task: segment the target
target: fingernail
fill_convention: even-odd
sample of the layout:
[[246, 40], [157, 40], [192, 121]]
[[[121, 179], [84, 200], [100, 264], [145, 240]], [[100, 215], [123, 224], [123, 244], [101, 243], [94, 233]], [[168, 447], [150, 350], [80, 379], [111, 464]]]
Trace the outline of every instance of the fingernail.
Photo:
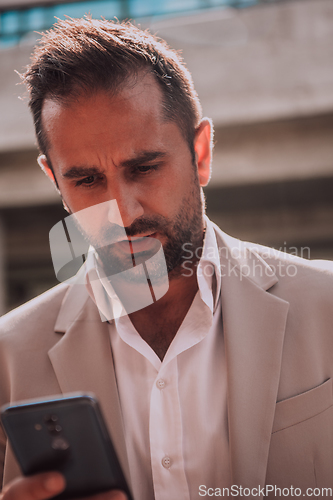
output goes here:
[[64, 478], [59, 474], [55, 475], [49, 476], [44, 480], [44, 487], [50, 492], [56, 492], [61, 491], [64, 487], [65, 485]]

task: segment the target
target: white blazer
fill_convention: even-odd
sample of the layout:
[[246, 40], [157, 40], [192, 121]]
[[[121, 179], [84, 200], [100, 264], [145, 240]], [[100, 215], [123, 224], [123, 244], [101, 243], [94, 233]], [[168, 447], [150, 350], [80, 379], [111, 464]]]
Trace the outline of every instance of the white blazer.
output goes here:
[[[221, 292], [228, 378], [228, 406], [230, 465], [233, 486], [253, 489], [267, 485], [281, 488], [301, 488], [303, 494], [307, 488], [333, 488], [333, 406], [332, 389], [333, 367], [333, 263], [322, 261], [307, 261], [257, 245], [241, 242], [223, 233], [215, 226], [220, 254], [222, 281]], [[93, 391], [99, 400], [125, 473], [128, 478], [128, 467], [121, 414], [108, 330], [84, 286], [61, 284], [0, 319], [0, 404], [23, 399], [75, 391]], [[18, 466], [0, 428], [0, 471], [4, 470], [4, 484], [20, 474]], [[252, 498], [263, 498], [254, 491]], [[268, 497], [275, 498], [274, 490]]]

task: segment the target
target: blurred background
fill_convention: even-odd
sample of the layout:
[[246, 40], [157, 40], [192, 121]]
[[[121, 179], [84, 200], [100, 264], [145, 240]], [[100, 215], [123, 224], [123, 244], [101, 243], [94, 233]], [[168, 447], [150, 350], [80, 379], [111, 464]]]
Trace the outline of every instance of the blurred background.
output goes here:
[[164, 38], [176, 49], [181, 49], [202, 103], [204, 114], [212, 118], [215, 125], [214, 175], [206, 192], [208, 214], [223, 230], [236, 237], [264, 244], [309, 258], [333, 258], [333, 0], [106, 0], [94, 1], [0, 0], [0, 310], [1, 314], [26, 301], [57, 283], [52, 267], [48, 239], [50, 228], [66, 215], [57, 194], [36, 163], [37, 151], [32, 123], [26, 101], [18, 98], [26, 93], [15, 70], [22, 71], [28, 62], [39, 31], [49, 28], [58, 16], [80, 17], [89, 12], [95, 17], [130, 19]]

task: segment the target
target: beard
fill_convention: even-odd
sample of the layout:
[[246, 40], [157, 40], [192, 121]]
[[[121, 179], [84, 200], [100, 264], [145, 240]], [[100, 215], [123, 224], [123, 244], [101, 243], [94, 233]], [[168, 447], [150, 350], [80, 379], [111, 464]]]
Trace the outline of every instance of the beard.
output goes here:
[[[143, 216], [137, 219], [129, 226], [125, 230], [130, 246], [132, 240], [135, 246], [135, 235], [158, 233], [163, 239], [163, 252], [158, 252], [161, 248], [161, 242], [156, 238], [143, 238], [149, 241], [148, 248], [139, 252], [127, 251], [126, 253], [121, 251], [118, 243], [107, 244], [108, 241], [123, 241], [124, 228], [113, 224], [105, 225], [99, 232], [98, 236], [84, 235], [91, 245], [95, 248], [106, 276], [112, 280], [117, 279], [117, 275], [128, 282], [141, 284], [148, 278], [157, 282], [168, 276], [170, 280], [179, 276], [182, 271], [182, 262], [187, 258], [189, 250], [184, 247], [189, 245], [193, 253], [197, 255], [196, 250], [201, 247], [203, 239], [203, 229], [204, 197], [203, 192], [199, 185], [196, 170], [193, 169], [194, 174], [188, 193], [184, 198], [176, 215], [169, 218], [158, 214], [149, 216]], [[146, 264], [150, 258], [149, 277], [147, 271]], [[158, 253], [158, 258], [151, 258]], [[130, 274], [123, 272], [131, 270]]]

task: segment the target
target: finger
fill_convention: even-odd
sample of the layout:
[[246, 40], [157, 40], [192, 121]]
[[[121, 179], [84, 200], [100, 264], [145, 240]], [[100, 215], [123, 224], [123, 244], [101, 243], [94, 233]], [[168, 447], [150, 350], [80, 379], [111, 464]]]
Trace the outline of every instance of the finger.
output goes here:
[[0, 500], [46, 500], [54, 496], [64, 490], [65, 486], [65, 481], [62, 475], [56, 472], [40, 474], [29, 477], [21, 477], [14, 480], [5, 487], [0, 498]]

